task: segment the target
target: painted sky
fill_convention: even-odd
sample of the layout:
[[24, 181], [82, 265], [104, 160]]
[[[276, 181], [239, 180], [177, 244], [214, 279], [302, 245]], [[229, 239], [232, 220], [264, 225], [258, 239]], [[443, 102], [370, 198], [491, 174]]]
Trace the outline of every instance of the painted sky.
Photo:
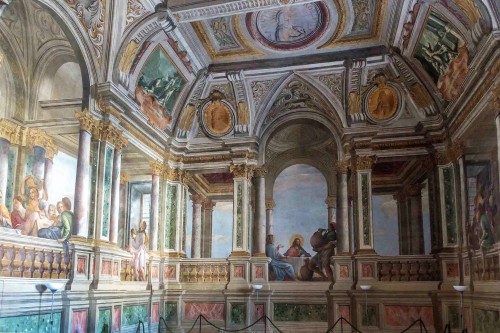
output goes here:
[[313, 233], [319, 228], [326, 228], [328, 215], [325, 200], [327, 196], [327, 185], [324, 176], [315, 168], [307, 165], [299, 164], [290, 167], [284, 170], [277, 178], [274, 187], [274, 198], [276, 205], [273, 211], [273, 218], [275, 241], [275, 245], [280, 244], [284, 245], [283, 252], [287, 250], [290, 245], [290, 239], [293, 235], [298, 234], [302, 235], [305, 241], [303, 245], [304, 249], [312, 255], [316, 254], [312, 250], [309, 240]]
[[48, 196], [48, 203], [55, 204], [64, 197], [67, 197], [71, 199], [72, 204], [74, 204], [74, 198], [76, 177], [77, 159], [62, 152], [58, 152], [54, 157], [53, 161], [52, 180], [47, 186]]
[[232, 232], [233, 210], [233, 202], [217, 202], [214, 208], [212, 218], [213, 222], [212, 229], [212, 258], [225, 258], [230, 255], [232, 247]]

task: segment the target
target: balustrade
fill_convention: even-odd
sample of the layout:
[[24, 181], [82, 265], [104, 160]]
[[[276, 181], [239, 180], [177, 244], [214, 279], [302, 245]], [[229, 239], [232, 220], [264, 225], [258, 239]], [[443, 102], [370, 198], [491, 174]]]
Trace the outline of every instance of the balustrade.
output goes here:
[[180, 274], [180, 278], [181, 282], [200, 283], [208, 283], [229, 282], [229, 265], [225, 259], [219, 260], [212, 258], [210, 262], [202, 261], [194, 261], [188, 260], [181, 262]]
[[379, 281], [440, 281], [440, 274], [439, 263], [434, 257], [428, 256], [400, 256], [398, 257], [386, 257], [379, 259], [377, 263], [378, 271], [378, 277]]
[[479, 281], [483, 281], [500, 280], [500, 258], [497, 252], [492, 254], [487, 255], [485, 259], [480, 255], [476, 256], [472, 259], [472, 272], [474, 276], [474, 280]]

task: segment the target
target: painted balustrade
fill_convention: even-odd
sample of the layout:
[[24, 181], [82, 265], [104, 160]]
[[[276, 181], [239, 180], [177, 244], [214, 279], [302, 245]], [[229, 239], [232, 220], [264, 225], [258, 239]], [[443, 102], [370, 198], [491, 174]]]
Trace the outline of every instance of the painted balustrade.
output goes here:
[[500, 280], [500, 257], [499, 252], [496, 250], [486, 254], [483, 258], [483, 255], [478, 253], [472, 259], [472, 273], [475, 281], [485, 281]]
[[397, 256], [393, 257], [379, 257], [377, 261], [378, 279], [380, 281], [439, 281], [441, 278], [439, 264], [438, 260], [432, 256]]
[[229, 265], [226, 259], [217, 259], [201, 260], [183, 259], [180, 265], [180, 281], [184, 283], [225, 283], [229, 281]]
[[72, 254], [71, 250], [67, 255], [62, 245], [55, 241], [44, 239], [40, 239], [14, 234], [1, 232], [0, 235], [0, 276], [5, 277], [27, 278], [50, 279], [69, 279], [72, 269], [71, 260]]

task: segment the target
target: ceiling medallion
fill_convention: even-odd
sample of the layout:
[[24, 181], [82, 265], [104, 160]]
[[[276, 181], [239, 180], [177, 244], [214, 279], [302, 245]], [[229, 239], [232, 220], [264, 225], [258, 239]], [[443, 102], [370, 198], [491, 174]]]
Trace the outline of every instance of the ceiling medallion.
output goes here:
[[206, 100], [202, 108], [201, 117], [200, 122], [203, 130], [207, 136], [215, 138], [220, 138], [230, 133], [234, 129], [235, 117], [234, 112], [229, 104], [225, 99], [224, 94], [219, 91], [214, 90]]
[[246, 20], [247, 27], [253, 38], [265, 46], [278, 50], [285, 50], [289, 51], [304, 48], [310, 45], [322, 36], [329, 24], [329, 13], [327, 7], [321, 2], [315, 2], [299, 5], [291, 5], [283, 7], [256, 12], [247, 15]]
[[398, 116], [399, 112], [402, 108], [402, 100], [397, 90], [393, 84], [387, 81], [387, 79], [383, 73], [375, 76], [374, 81], [375, 85], [367, 92], [365, 103], [365, 109], [369, 120], [374, 123], [384, 124], [393, 120]]

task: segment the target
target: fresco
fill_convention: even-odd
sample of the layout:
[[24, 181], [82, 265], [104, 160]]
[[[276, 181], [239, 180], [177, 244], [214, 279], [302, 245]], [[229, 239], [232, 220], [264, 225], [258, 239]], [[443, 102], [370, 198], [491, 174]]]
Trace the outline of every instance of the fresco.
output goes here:
[[[25, 176], [21, 181], [21, 186], [18, 193], [14, 193], [10, 202], [6, 205], [0, 205], [0, 225], [7, 231], [17, 234], [55, 240], [61, 243], [67, 254], [69, 253], [69, 245], [68, 241], [71, 236], [73, 227], [73, 219], [72, 204], [75, 190], [76, 168], [76, 159], [62, 152], [55, 156], [52, 163], [46, 164], [44, 150], [35, 148], [25, 160]], [[57, 181], [56, 176], [69, 180], [65, 182]], [[12, 158], [8, 163], [15, 163]], [[13, 207], [10, 211], [7, 206]], [[13, 179], [8, 182], [18, 181]]]
[[232, 248], [232, 235], [233, 213], [233, 202], [217, 202], [213, 210], [212, 227], [212, 258], [225, 258], [230, 255]]
[[451, 25], [452, 24], [435, 12], [431, 12], [429, 16], [423, 32], [416, 46], [414, 56], [418, 60], [434, 82], [445, 100], [450, 101], [462, 92], [462, 85], [468, 72], [469, 53], [465, 41], [456, 28]]
[[357, 34], [366, 33], [370, 32], [373, 18], [372, 15], [375, 9], [375, 5], [373, 0], [353, 0], [352, 3], [354, 14], [354, 20], [353, 25], [351, 30], [351, 34]]
[[208, 22], [214, 38], [218, 46], [219, 50], [228, 50], [238, 48], [240, 47], [236, 41], [231, 30], [231, 17], [227, 16], [228, 17], [220, 17], [212, 19]]
[[247, 16], [247, 25], [254, 38], [258, 39], [263, 44], [272, 48], [284, 50], [296, 49], [307, 46], [321, 36], [324, 31], [329, 20], [328, 11], [322, 2], [315, 2], [313, 3], [282, 7], [258, 12]]
[[487, 162], [478, 162], [476, 163], [470, 163], [466, 166], [469, 215], [467, 228], [468, 240], [469, 246], [474, 250], [481, 250], [484, 254], [493, 247], [494, 243], [500, 238], [500, 228], [495, 218], [498, 210], [494, 192], [494, 187], [491, 180], [490, 169], [490, 164]]
[[136, 98], [141, 106], [141, 110], [148, 118], [150, 124], [163, 130], [170, 124], [175, 103], [178, 97], [185, 85], [186, 81], [173, 64], [161, 47], [157, 47], [151, 54], [145, 64], [139, 76], [136, 91]]
[[376, 86], [367, 96], [367, 110], [371, 118], [377, 120], [387, 120], [395, 116], [398, 109], [398, 95], [396, 90], [392, 87], [387, 84], [387, 78], [382, 74], [380, 74], [375, 76], [373, 80]]
[[[266, 253], [274, 258], [271, 266], [273, 271], [274, 279], [279, 280], [323, 280], [329, 278], [331, 271], [328, 265], [323, 265], [333, 249], [328, 246], [330, 240], [333, 240], [334, 232], [327, 224], [328, 213], [325, 201], [327, 194], [326, 181], [323, 175], [315, 168], [307, 165], [299, 164], [285, 169], [276, 179], [273, 194], [276, 205], [273, 211], [273, 240], [267, 239]], [[286, 254], [290, 257], [283, 258]]]

